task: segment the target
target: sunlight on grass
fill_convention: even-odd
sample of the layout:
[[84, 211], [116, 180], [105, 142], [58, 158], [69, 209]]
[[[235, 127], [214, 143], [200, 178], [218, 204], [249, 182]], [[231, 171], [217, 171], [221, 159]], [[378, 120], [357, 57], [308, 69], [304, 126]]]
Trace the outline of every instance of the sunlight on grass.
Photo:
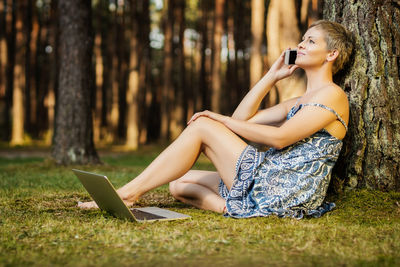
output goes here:
[[[400, 193], [386, 193], [364, 190], [348, 192], [340, 196], [330, 196], [338, 208], [318, 219], [281, 219], [276, 217], [245, 219], [230, 219], [211, 212], [199, 210], [174, 200], [165, 186], [148, 193], [138, 202], [139, 206], [155, 205], [191, 215], [191, 219], [181, 221], [146, 223], [134, 223], [114, 218], [103, 212], [96, 210], [87, 211], [76, 208], [77, 201], [88, 199], [88, 195], [68, 167], [55, 166], [51, 161], [40, 158], [8, 159], [0, 158], [0, 265], [36, 265], [102, 266], [155, 265], [167, 266], [174, 265], [246, 266], [255, 265], [294, 265], [298, 266], [321, 265], [334, 266], [338, 265], [395, 266], [400, 264]], [[134, 177], [147, 166], [156, 154], [150, 151], [138, 152], [103, 156], [104, 166], [72, 166], [107, 175], [117, 188]], [[205, 158], [201, 158], [196, 168], [214, 169]]]

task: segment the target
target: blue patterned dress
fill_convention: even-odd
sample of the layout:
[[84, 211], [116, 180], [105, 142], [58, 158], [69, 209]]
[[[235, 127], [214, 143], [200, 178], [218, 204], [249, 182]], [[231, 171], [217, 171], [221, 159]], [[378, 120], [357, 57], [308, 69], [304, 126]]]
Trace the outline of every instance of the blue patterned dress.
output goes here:
[[[332, 169], [339, 155], [342, 145], [342, 141], [330, 135], [327, 131], [323, 129], [306, 138], [280, 150], [273, 148], [263, 152], [250, 145], [245, 148], [238, 160], [236, 167], [236, 175], [230, 192], [222, 181], [219, 186], [219, 193], [226, 201], [226, 212], [225, 216], [239, 218], [243, 218], [274, 215], [281, 217], [291, 217], [300, 219], [306, 216], [320, 217], [326, 212], [331, 210], [335, 207], [334, 203], [323, 203], [329, 183]], [[347, 130], [347, 126], [341, 117], [332, 109], [324, 105], [316, 103], [307, 103], [294, 106], [287, 115], [287, 120], [291, 119], [303, 106], [317, 106], [328, 110], [334, 113]]]

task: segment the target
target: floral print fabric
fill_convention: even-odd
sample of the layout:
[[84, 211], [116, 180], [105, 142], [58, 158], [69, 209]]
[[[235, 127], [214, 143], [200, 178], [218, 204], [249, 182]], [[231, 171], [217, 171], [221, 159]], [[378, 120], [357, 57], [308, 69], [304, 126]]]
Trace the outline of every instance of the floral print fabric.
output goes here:
[[[291, 217], [300, 219], [306, 216], [319, 217], [334, 208], [335, 203], [323, 203], [329, 183], [332, 169], [339, 155], [342, 145], [342, 141], [332, 136], [326, 130], [322, 130], [309, 137], [283, 149], [279, 150], [272, 148], [264, 152], [250, 145], [245, 148], [237, 162], [236, 175], [230, 192], [221, 180], [219, 188], [219, 193], [226, 201], [227, 212], [224, 216], [239, 218], [243, 218], [274, 215], [281, 217]], [[303, 106], [317, 106], [329, 110], [335, 114], [340, 122], [347, 128], [346, 124], [335, 111], [323, 105], [315, 103], [307, 103], [291, 109], [286, 119], [293, 117]]]

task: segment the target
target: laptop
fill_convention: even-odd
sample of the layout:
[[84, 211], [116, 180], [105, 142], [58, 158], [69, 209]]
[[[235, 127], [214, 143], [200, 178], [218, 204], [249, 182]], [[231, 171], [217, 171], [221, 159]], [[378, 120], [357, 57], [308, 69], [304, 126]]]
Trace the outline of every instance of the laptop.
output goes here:
[[106, 176], [97, 174], [75, 169], [73, 171], [100, 209], [109, 213], [118, 218], [127, 219], [132, 221], [143, 222], [158, 221], [173, 220], [190, 218], [191, 216], [168, 210], [156, 207], [133, 208], [133, 209], [128, 208], [116, 191], [112, 184]]

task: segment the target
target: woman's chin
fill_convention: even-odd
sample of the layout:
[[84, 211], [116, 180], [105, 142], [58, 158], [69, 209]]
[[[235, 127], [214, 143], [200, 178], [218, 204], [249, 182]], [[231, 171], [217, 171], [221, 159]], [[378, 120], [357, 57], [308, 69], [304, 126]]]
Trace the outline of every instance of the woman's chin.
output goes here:
[[301, 60], [296, 60], [295, 62], [295, 66], [296, 65], [301, 68], [304, 68], [304, 65]]

